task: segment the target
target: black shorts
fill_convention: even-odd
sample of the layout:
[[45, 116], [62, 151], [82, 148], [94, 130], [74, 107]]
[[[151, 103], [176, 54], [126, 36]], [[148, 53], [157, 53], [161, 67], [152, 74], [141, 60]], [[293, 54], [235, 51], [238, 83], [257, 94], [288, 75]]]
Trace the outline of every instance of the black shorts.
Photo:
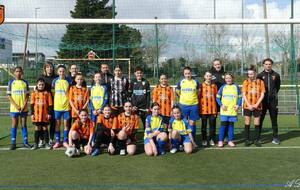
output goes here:
[[83, 147], [85, 147], [88, 143], [88, 139], [81, 138], [79, 141], [80, 145]]
[[255, 117], [260, 117], [262, 113], [262, 111], [260, 110], [254, 110], [252, 111], [248, 109], [244, 109], [244, 116], [252, 117], [251, 116], [253, 115]]
[[48, 126], [49, 123], [47, 122], [32, 122], [33, 125], [40, 127], [44, 127]]

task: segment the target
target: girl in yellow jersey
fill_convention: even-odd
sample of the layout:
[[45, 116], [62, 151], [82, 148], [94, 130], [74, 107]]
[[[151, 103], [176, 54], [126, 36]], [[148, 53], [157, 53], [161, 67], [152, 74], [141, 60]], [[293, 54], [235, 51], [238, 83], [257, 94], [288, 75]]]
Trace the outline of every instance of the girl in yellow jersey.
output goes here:
[[198, 104], [199, 102], [198, 97], [198, 93], [200, 85], [199, 81], [196, 80], [192, 78], [192, 74], [191, 69], [190, 67], [185, 67], [183, 70], [184, 79], [178, 82], [177, 88], [177, 92], [179, 96], [179, 101], [181, 110], [184, 117], [189, 120], [189, 124], [191, 128], [193, 137], [195, 138], [196, 134], [196, 121], [199, 120], [199, 111]]
[[217, 103], [219, 104], [220, 108], [220, 117], [221, 123], [218, 146], [223, 147], [224, 136], [225, 134], [225, 129], [228, 128], [228, 145], [232, 147], [236, 146], [233, 142], [234, 134], [234, 122], [237, 122], [237, 116], [239, 107], [242, 105], [242, 96], [240, 88], [235, 84], [233, 82], [233, 75], [229, 73], [225, 73], [225, 80], [226, 84], [223, 85], [219, 90], [217, 96]]
[[94, 123], [95, 127], [96, 125], [98, 115], [100, 115], [105, 105], [108, 104], [108, 97], [107, 90], [106, 86], [102, 85], [101, 84], [101, 74], [98, 72], [94, 74], [94, 85], [92, 85], [90, 92], [90, 103], [91, 115], [91, 119]]
[[15, 150], [16, 148], [16, 140], [17, 130], [19, 119], [20, 117], [21, 119], [22, 131], [24, 147], [27, 148], [31, 148], [31, 147], [28, 143], [28, 135], [26, 121], [27, 123], [27, 114], [28, 112], [27, 103], [29, 99], [29, 87], [28, 82], [23, 79], [22, 78], [23, 74], [23, 70], [22, 67], [15, 67], [14, 72], [15, 78], [10, 80], [8, 83], [7, 95], [10, 101], [10, 114], [12, 118], [11, 139], [11, 145], [10, 150]]
[[169, 134], [171, 138], [172, 149], [171, 149], [170, 153], [176, 153], [179, 148], [179, 144], [183, 143], [184, 149], [184, 151], [188, 154], [192, 153], [193, 149], [193, 145], [195, 149], [196, 145], [197, 146], [194, 140], [191, 127], [188, 122], [186, 118], [182, 119], [181, 110], [179, 106], [174, 106], [172, 110], [173, 116], [170, 121], [169, 128]]
[[145, 152], [147, 156], [157, 156], [158, 154], [163, 155], [165, 154], [165, 147], [167, 139], [167, 135], [165, 131], [166, 129], [165, 125], [163, 122], [163, 117], [159, 115], [160, 113], [160, 106], [158, 103], [154, 102], [151, 106], [151, 110], [152, 114], [147, 116], [146, 121], [146, 127], [144, 137], [144, 146]]

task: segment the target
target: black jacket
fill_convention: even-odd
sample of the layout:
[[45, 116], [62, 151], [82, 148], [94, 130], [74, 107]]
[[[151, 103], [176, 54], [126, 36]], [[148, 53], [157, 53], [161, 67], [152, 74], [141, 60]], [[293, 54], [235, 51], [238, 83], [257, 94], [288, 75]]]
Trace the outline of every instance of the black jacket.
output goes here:
[[258, 78], [264, 81], [266, 91], [263, 102], [267, 103], [271, 103], [273, 102], [278, 103], [278, 93], [280, 89], [281, 82], [280, 75], [276, 72], [273, 70], [272, 70], [269, 72], [264, 71], [258, 74], [257, 77]]
[[41, 78], [45, 80], [45, 90], [49, 92], [51, 92], [52, 86], [52, 82], [56, 77], [57, 79], [58, 75], [55, 75], [55, 74], [51, 76], [41, 75], [38, 77]]
[[225, 84], [224, 74], [225, 74], [223, 66], [222, 66], [220, 71], [216, 71], [214, 67], [211, 68], [212, 78], [212, 80], [217, 86], [219, 90], [221, 86]]
[[149, 109], [150, 107], [150, 86], [149, 82], [145, 79], [144, 78], [140, 81], [137, 81], [137, 79], [133, 79], [130, 84], [130, 89], [132, 105], [137, 107], [141, 109]]

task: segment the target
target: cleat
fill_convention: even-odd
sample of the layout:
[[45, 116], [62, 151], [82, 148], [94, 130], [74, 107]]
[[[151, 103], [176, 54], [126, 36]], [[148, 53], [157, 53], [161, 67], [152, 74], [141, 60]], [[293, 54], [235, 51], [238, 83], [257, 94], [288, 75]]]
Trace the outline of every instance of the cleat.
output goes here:
[[173, 154], [177, 152], [177, 148], [173, 148], [170, 150], [170, 154], [171, 153]]
[[235, 147], [236, 146], [232, 141], [228, 141], [228, 145], [231, 147]]
[[223, 141], [219, 141], [218, 143], [218, 147], [221, 148], [224, 146]]
[[280, 140], [277, 138], [273, 138], [272, 143], [276, 145], [280, 145]]
[[53, 145], [53, 149], [57, 149], [61, 147], [61, 144], [58, 142], [57, 142]]
[[207, 146], [208, 144], [209, 143], [205, 140], [202, 141], [202, 146]]
[[51, 145], [46, 143], [45, 146], [46, 151], [47, 150], [51, 150], [52, 148], [52, 146]]
[[210, 146], [215, 146], [215, 142], [212, 140], [210, 140], [209, 143]]
[[36, 144], [34, 144], [31, 149], [32, 150], [36, 150], [40, 147]]
[[245, 140], [244, 144], [247, 148], [248, 147], [252, 144], [251, 141], [247, 140]]
[[256, 140], [254, 144], [255, 144], [256, 147], [261, 147], [262, 145], [261, 141], [260, 140]]
[[23, 148], [26, 148], [31, 149], [33, 147], [27, 143], [25, 144], [23, 144]]
[[96, 148], [92, 153], [91, 156], [96, 156], [100, 155], [101, 151], [100, 153], [100, 149]]
[[16, 144], [11, 144], [10, 148], [8, 149], [11, 150], [16, 150]]
[[126, 154], [126, 153], [125, 149], [121, 149], [120, 151], [120, 155], [123, 156], [127, 155]]

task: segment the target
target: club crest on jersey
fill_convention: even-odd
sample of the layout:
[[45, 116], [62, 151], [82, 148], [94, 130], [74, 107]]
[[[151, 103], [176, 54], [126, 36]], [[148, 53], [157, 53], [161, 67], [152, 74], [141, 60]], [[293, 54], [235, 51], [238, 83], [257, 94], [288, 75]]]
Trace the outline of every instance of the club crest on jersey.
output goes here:
[[272, 78], [272, 80], [275, 80], [276, 78], [277, 77], [273, 75]]

